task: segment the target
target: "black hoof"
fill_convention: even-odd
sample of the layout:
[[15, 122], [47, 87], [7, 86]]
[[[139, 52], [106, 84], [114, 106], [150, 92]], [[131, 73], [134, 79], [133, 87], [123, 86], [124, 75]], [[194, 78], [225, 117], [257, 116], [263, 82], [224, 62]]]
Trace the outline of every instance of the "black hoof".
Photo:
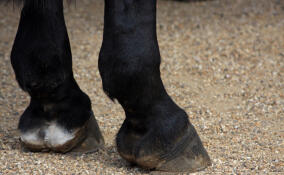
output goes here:
[[188, 129], [183, 137], [179, 139], [179, 141], [170, 149], [166, 153], [162, 153], [162, 149], [158, 150], [154, 150], [162, 145], [156, 145], [157, 142], [153, 142], [153, 150], [149, 149], [139, 148], [139, 145], [135, 145], [138, 147], [138, 152], [132, 154], [126, 153], [121, 151], [120, 154], [122, 157], [132, 163], [134, 163], [141, 167], [146, 169], [153, 170], [171, 172], [188, 172], [190, 173], [202, 170], [211, 165], [211, 162], [206, 150], [204, 148], [197, 134], [193, 133]]
[[[122, 157], [128, 161], [146, 169], [171, 172], [194, 172], [199, 171], [211, 165], [210, 159], [195, 129], [188, 120], [186, 113], [175, 105], [168, 105], [166, 108], [161, 108], [161, 104], [157, 106], [160, 108], [152, 109], [150, 113], [151, 117], [147, 119], [147, 117], [139, 119], [134, 117], [134, 115], [126, 114], [127, 117], [120, 130], [117, 136], [117, 143], [118, 151]], [[165, 116], [162, 114], [169, 114], [172, 116]], [[165, 110], [161, 112], [158, 110], [160, 109]], [[174, 103], [166, 103], [170, 104]]]
[[168, 154], [161, 157], [162, 161], [157, 165], [156, 170], [162, 171], [175, 172], [194, 172], [202, 170], [211, 165], [211, 161], [206, 150], [204, 148], [202, 144], [200, 139], [197, 134], [192, 135], [193, 133], [192, 134], [189, 128], [186, 134], [182, 140], [178, 143], [176, 145]]
[[104, 146], [104, 141], [103, 137], [101, 133], [98, 125], [95, 118], [93, 117], [91, 117], [86, 127], [86, 136], [84, 140], [77, 146], [71, 151], [73, 152], [88, 153], [96, 151]]

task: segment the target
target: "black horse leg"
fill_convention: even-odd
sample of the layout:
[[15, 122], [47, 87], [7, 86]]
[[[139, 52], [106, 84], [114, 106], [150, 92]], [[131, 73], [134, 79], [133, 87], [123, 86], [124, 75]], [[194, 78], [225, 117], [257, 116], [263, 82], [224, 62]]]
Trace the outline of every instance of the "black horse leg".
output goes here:
[[25, 0], [21, 15], [18, 31], [15, 39], [11, 55], [11, 62], [16, 75], [16, 78], [21, 88], [31, 96], [31, 101], [29, 106], [21, 117], [19, 124], [19, 129], [21, 133], [21, 142], [28, 148], [34, 151], [51, 150], [58, 152], [66, 152], [75, 148], [79, 151], [90, 151], [96, 149], [103, 143], [103, 139], [96, 121], [92, 112], [90, 99], [78, 86], [73, 76], [72, 67], [72, 56], [67, 31], [65, 24], [63, 10], [63, 0]]
[[156, 0], [105, 0], [105, 17], [103, 41], [99, 59], [99, 68], [103, 83], [104, 90], [112, 100], [116, 98], [125, 110], [126, 118], [116, 138], [118, 151], [123, 158], [142, 167], [149, 169], [155, 169], [163, 171], [182, 171], [191, 172], [200, 170], [210, 165], [210, 159], [196, 131], [189, 121], [187, 115], [184, 110], [177, 106], [167, 93], [163, 85], [160, 75], [160, 56], [156, 33]]

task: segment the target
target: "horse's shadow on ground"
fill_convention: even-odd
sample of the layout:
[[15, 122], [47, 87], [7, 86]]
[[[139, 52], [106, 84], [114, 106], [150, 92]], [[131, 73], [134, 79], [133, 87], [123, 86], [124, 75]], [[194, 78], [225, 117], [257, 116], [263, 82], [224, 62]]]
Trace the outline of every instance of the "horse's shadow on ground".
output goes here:
[[76, 159], [77, 156], [81, 156], [84, 155], [84, 159], [83, 160], [87, 162], [88, 161], [99, 161], [101, 162], [107, 167], [118, 169], [124, 168], [127, 173], [128, 174], [133, 173], [133, 169], [134, 169], [140, 173], [144, 174], [148, 174], [152, 171], [148, 170], [145, 170], [139, 167], [128, 162], [119, 156], [119, 154], [116, 149], [115, 145], [109, 145], [102, 148], [101, 148], [95, 152], [89, 153], [75, 153], [71, 152], [66, 154], [72, 158]]
[[[115, 144], [114, 143], [110, 145], [105, 145], [105, 146], [93, 152], [89, 153], [69, 152], [64, 154], [60, 153], [48, 152], [42, 152], [42, 154], [51, 154], [54, 156], [59, 156], [63, 155], [66, 156], [71, 159], [77, 159], [78, 157], [82, 158], [83, 155], [83, 161], [88, 162], [86, 163], [95, 162], [99, 162], [105, 165], [105, 167], [111, 167], [109, 168], [119, 169], [123, 168], [126, 173], [129, 174], [133, 173], [134, 171], [143, 174], [148, 174], [155, 175], [164, 174], [168, 175], [175, 174], [177, 173], [170, 173], [162, 172], [151, 170], [146, 170], [139, 167], [128, 162], [119, 156], [119, 153], [117, 152]], [[20, 154], [27, 153], [33, 153], [22, 146], [19, 140], [20, 135], [18, 131], [19, 130], [13, 129], [6, 132], [0, 130], [0, 151], [3, 150], [12, 150], [16, 151]]]
[[[116, 149], [115, 145], [111, 144], [113, 145], [108, 145], [101, 148], [93, 152], [89, 153], [69, 152], [64, 154], [60, 153], [51, 152], [51, 151], [46, 152], [42, 152], [42, 154], [51, 154], [54, 156], [58, 156], [63, 155], [71, 159], [76, 159], [83, 156], [83, 161], [90, 163], [91, 162], [98, 162], [98, 161], [103, 164], [107, 167], [118, 169], [124, 168], [127, 173], [127, 174], [132, 173], [133, 173], [133, 169], [138, 172], [144, 174], [148, 174], [152, 172], [149, 170], [145, 170], [135, 165], [131, 164], [125, 160], [120, 157], [119, 154]], [[9, 130], [9, 132], [4, 132], [0, 130], [0, 150], [12, 150], [16, 151], [20, 154], [27, 153], [34, 153], [29, 150], [23, 147], [20, 142], [19, 139], [19, 134], [17, 130]]]
[[[130, 163], [125, 160], [119, 156], [119, 154], [117, 151], [115, 146], [113, 145], [109, 146], [107, 146], [101, 149], [94, 153], [89, 153], [85, 154], [86, 156], [85, 162], [86, 161], [90, 161], [88, 157], [90, 156], [95, 159], [92, 160], [94, 161], [98, 161], [96, 160], [103, 162], [106, 166], [107, 167], [112, 167], [116, 169], [119, 169], [124, 168], [127, 174], [133, 174], [133, 171], [143, 174], [158, 175], [174, 175], [179, 174], [181, 173], [173, 172], [164, 172], [152, 170], [146, 170], [141, 168], [136, 165]], [[76, 158], [76, 156], [80, 156], [83, 154], [73, 153], [69, 153], [69, 156]]]

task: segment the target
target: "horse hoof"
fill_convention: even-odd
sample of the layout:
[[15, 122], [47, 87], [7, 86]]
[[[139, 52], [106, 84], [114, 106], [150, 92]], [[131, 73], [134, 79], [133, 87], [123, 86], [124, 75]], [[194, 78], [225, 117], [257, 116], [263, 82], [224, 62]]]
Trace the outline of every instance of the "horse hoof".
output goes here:
[[93, 117], [91, 117], [86, 127], [86, 136], [84, 140], [77, 146], [72, 150], [72, 152], [87, 153], [94, 152], [103, 147], [104, 145], [104, 141], [103, 137], [101, 133], [98, 125], [95, 118]]
[[66, 153], [71, 151], [78, 152], [92, 152], [103, 146], [104, 142], [103, 138], [98, 125], [94, 116], [92, 115], [85, 125], [80, 128], [74, 129], [76, 130], [69, 131], [65, 129], [55, 122], [47, 123], [43, 126], [37, 129], [26, 132], [21, 133], [20, 141], [22, 146], [27, 149], [33, 152], [43, 152], [52, 151], [62, 153]]
[[209, 156], [207, 152], [203, 146], [201, 141], [199, 137], [195, 131], [195, 129], [193, 133], [193, 128], [188, 128], [186, 134], [176, 143], [174, 147], [165, 154], [152, 156], [140, 157], [136, 160], [137, 164], [145, 168], [151, 169], [155, 169], [156, 171], [175, 172], [184, 172], [191, 173], [196, 172], [202, 170], [211, 165], [211, 161]]
[[146, 169], [165, 172], [184, 172], [191, 173], [195, 172], [200, 171], [211, 165], [211, 161], [206, 151], [202, 145], [198, 140], [193, 140], [195, 141], [190, 141], [190, 144], [186, 143], [178, 144], [175, 148], [165, 155], [157, 155], [142, 157], [140, 157], [135, 160], [137, 165], [138, 165]]
[[[202, 170], [211, 165], [210, 157], [207, 152], [203, 146], [201, 141], [194, 127], [190, 123], [184, 131], [174, 132], [175, 131], [162, 133], [161, 128], [154, 130], [145, 133], [141, 135], [133, 130], [129, 130], [131, 125], [124, 124], [120, 131], [117, 138], [118, 151], [122, 157], [128, 161], [141, 167], [145, 169], [158, 171], [165, 172], [185, 172], [190, 173]], [[174, 135], [178, 133], [181, 134]]]
[[[191, 173], [195, 172], [200, 171], [211, 165], [211, 161], [209, 156], [207, 152], [203, 146], [201, 141], [198, 135], [196, 135], [192, 140], [188, 138], [187, 139], [189, 140], [186, 140], [182, 143], [177, 144], [175, 148], [167, 155], [165, 155], [165, 159], [161, 158], [164, 159], [155, 169], [159, 171], [176, 172], [186, 172]], [[184, 151], [178, 151], [180, 150], [178, 149], [182, 150]]]

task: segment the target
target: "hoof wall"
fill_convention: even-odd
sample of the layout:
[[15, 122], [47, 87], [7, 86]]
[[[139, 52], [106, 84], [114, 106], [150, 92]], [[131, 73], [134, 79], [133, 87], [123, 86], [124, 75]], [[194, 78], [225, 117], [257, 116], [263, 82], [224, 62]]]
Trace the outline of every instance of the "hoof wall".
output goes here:
[[176, 172], [186, 172], [190, 173], [200, 171], [211, 165], [211, 162], [209, 157], [207, 156], [209, 155], [199, 155], [194, 157], [190, 156], [190, 154], [186, 153], [183, 155], [181, 155], [172, 160], [166, 162], [161, 164], [160, 166], [155, 169], [159, 171]]
[[[175, 147], [184, 151], [177, 151], [175, 156], [174, 154], [168, 158], [164, 159], [156, 168], [156, 170], [160, 171], [175, 172], [187, 172], [189, 173], [198, 171], [202, 170], [211, 165], [211, 161], [209, 156], [207, 152], [203, 146], [201, 141], [197, 133], [192, 135], [192, 134], [189, 129], [188, 132], [188, 136], [185, 141], [186, 142], [176, 145], [178, 146]], [[165, 156], [168, 157], [168, 155]]]
[[94, 152], [103, 147], [104, 145], [104, 140], [99, 128], [99, 127], [94, 117], [91, 117], [91, 118], [86, 127], [86, 136], [84, 140], [77, 146], [72, 150], [72, 152], [86, 153]]
[[[157, 153], [159, 150], [156, 151], [151, 154], [138, 156], [131, 159], [127, 159], [127, 156], [123, 156], [123, 154], [121, 154], [124, 158], [131, 162], [135, 163], [139, 166], [147, 169], [164, 172], [182, 172], [191, 173], [202, 170], [211, 165], [211, 162], [207, 152], [203, 146], [201, 141], [194, 128], [192, 127], [187, 130], [185, 135], [180, 139], [178, 141], [170, 150], [166, 150], [163, 154], [158, 155]], [[160, 151], [162, 148], [160, 146]]]

